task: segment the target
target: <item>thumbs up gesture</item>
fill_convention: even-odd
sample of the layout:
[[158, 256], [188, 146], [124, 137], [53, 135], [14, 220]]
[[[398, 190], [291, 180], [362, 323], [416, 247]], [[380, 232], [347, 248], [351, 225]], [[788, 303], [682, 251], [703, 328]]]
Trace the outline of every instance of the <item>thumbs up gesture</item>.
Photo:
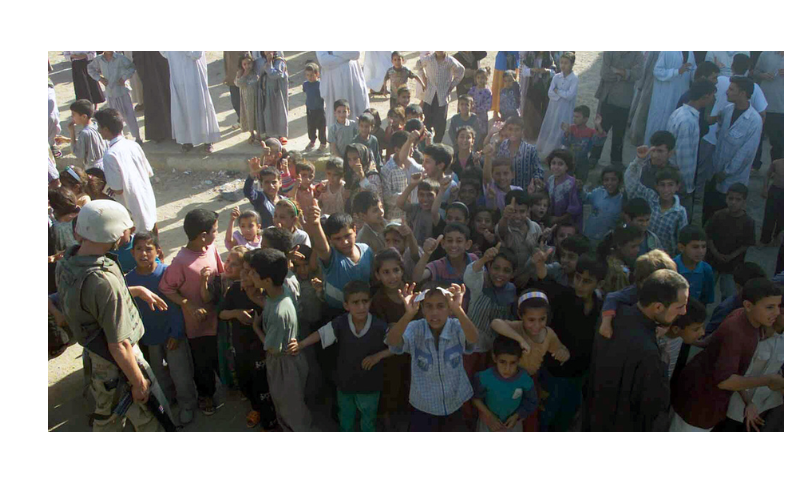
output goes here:
[[430, 238], [426, 239], [423, 245], [423, 250], [426, 255], [430, 256], [436, 249], [440, 244], [443, 238], [443, 235], [439, 235], [437, 239]]

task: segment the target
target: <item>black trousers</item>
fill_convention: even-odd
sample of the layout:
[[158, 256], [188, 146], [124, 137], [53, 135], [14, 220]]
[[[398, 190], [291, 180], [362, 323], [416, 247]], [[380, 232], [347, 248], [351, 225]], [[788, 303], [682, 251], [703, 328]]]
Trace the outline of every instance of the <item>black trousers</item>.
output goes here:
[[[604, 101], [600, 107], [600, 113], [602, 117], [602, 127], [607, 132], [611, 129], [611, 163], [621, 165], [623, 160], [622, 158], [624, 143], [624, 135], [629, 112], [629, 108], [625, 108], [612, 105]], [[593, 147], [590, 157], [594, 159], [599, 159], [602, 153], [603, 145]]]
[[[780, 406], [767, 410], [760, 415], [765, 422], [765, 426], [759, 427], [759, 431], [764, 432], [784, 432], [784, 408], [781, 404]], [[736, 421], [728, 417], [711, 430], [714, 432], [747, 432], [745, 423]]]
[[235, 86], [229, 86], [230, 95], [231, 101], [233, 108], [236, 113], [237, 117], [237, 122], [241, 122], [240, 115], [240, 91], [239, 87]]
[[239, 325], [235, 325], [233, 329], [232, 342], [235, 352], [235, 367], [240, 389], [251, 403], [251, 409], [259, 412], [261, 416], [261, 426], [268, 430], [277, 427], [277, 419], [270, 393], [266, 372], [265, 357], [262, 344], [251, 328]]
[[718, 211], [726, 207], [726, 195], [717, 191], [716, 188], [716, 182], [712, 180], [712, 181], [706, 183], [704, 194], [702, 217], [702, 224], [705, 225], [708, 220]]
[[318, 135], [322, 146], [327, 144], [326, 129], [326, 121], [324, 109], [319, 109], [317, 110], [307, 110], [307, 127], [308, 137], [311, 143], [315, 143]]
[[761, 159], [763, 142], [765, 137], [769, 138], [771, 148], [770, 153], [770, 157], [772, 161], [777, 159], [784, 158], [784, 115], [781, 113], [771, 113], [767, 112], [762, 135], [756, 154], [752, 168], [757, 170], [761, 168], [762, 164]]
[[412, 407], [409, 430], [413, 432], [463, 432], [468, 430], [463, 416], [462, 408], [449, 415], [445, 416], [438, 416], [429, 414]]
[[448, 105], [439, 106], [436, 93], [431, 104], [423, 103], [423, 113], [425, 117], [424, 125], [430, 130], [434, 130], [434, 136], [433, 141], [436, 143], [440, 143], [445, 135], [446, 131]]
[[761, 234], [761, 243], [768, 243], [778, 236], [784, 230], [784, 189], [776, 186], [772, 184], [768, 192], [768, 196], [766, 201]]
[[194, 379], [197, 389], [199, 397], [213, 397], [215, 390], [215, 374], [219, 374], [219, 367], [217, 341], [216, 335], [214, 336], [207, 336], [189, 339], [189, 343], [193, 359], [194, 367]]

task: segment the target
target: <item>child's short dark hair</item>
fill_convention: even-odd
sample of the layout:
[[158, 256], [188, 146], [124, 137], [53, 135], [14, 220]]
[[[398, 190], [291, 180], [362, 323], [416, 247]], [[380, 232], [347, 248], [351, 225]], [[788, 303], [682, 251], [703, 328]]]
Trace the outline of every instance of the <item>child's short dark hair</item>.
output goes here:
[[404, 130], [399, 130], [392, 134], [390, 142], [392, 147], [398, 150], [404, 146], [410, 136], [409, 132]]
[[706, 78], [710, 76], [715, 73], [720, 73], [720, 69], [715, 63], [708, 61], [704, 61], [697, 66], [697, 70], [695, 72], [695, 79]]
[[452, 203], [446, 207], [445, 212], [446, 213], [451, 210], [458, 210], [464, 213], [465, 219], [469, 219], [470, 215], [469, 208], [462, 202], [457, 201]]
[[503, 335], [498, 335], [493, 342], [492, 349], [492, 354], [496, 357], [500, 355], [510, 355], [519, 358], [522, 356], [522, 349], [519, 342]]
[[689, 92], [689, 101], [696, 101], [707, 95], [712, 94], [716, 91], [716, 86], [708, 80], [702, 79], [694, 82], [691, 86]]
[[112, 135], [115, 136], [119, 135], [123, 130], [123, 119], [121, 114], [117, 110], [110, 108], [99, 110], [93, 114], [98, 125], [98, 129], [107, 128]]
[[614, 251], [618, 251], [618, 248], [643, 237], [645, 233], [642, 230], [631, 224], [618, 226], [606, 235], [601, 241], [597, 247], [597, 254], [604, 258], [607, 257]]
[[689, 290], [689, 284], [685, 278], [675, 271], [665, 269], [661, 269], [654, 272], [646, 279], [638, 290], [639, 302], [642, 306], [647, 307], [654, 303], [660, 303], [667, 308], [678, 300], [678, 295], [681, 290]]
[[90, 100], [84, 99], [79, 99], [71, 104], [69, 108], [73, 112], [77, 113], [80, 115], [85, 115], [90, 118], [91, 118], [94, 113], [94, 106]]
[[387, 113], [387, 117], [390, 118], [394, 117], [399, 118], [404, 124], [405, 120], [405, 110], [404, 108], [400, 106], [396, 106], [396, 107], [389, 109]]
[[529, 298], [521, 302], [518, 306], [518, 313], [520, 317], [529, 309], [542, 308], [547, 309], [548, 320], [549, 319], [551, 311], [549, 302], [546, 296], [541, 291], [534, 289], [530, 289], [523, 292], [520, 296], [520, 298], [531, 292], [536, 292], [542, 293], [542, 295]]
[[[416, 118], [407, 120], [404, 126], [404, 130], [407, 132], [416, 131], [422, 131], [424, 128], [423, 122]], [[408, 115], [409, 111], [407, 107], [406, 111], [406, 115]]]
[[588, 106], [584, 105], [578, 105], [574, 110], [575, 113], [579, 113], [585, 118], [589, 118], [590, 114], [590, 109]]
[[442, 165], [444, 169], [448, 168], [452, 162], [453, 154], [453, 149], [448, 145], [439, 143], [437, 144], [432, 144], [426, 147], [423, 153], [431, 157], [437, 165]]
[[281, 178], [280, 171], [276, 167], [271, 166], [263, 168], [259, 171], [259, 179], [262, 183], [268, 176], [273, 176], [279, 179]]
[[750, 280], [756, 278], [768, 278], [765, 272], [758, 263], [750, 262], [744, 262], [736, 267], [733, 272], [733, 280], [736, 285], [743, 286]]
[[608, 269], [608, 263], [594, 254], [590, 253], [585, 253], [579, 256], [575, 269], [576, 273], [580, 274], [584, 272], [588, 272], [592, 276], [599, 282], [602, 282], [606, 277]]
[[687, 306], [686, 314], [677, 317], [670, 326], [676, 326], [682, 330], [694, 324], [701, 324], [705, 322], [706, 316], [706, 306], [699, 300], [690, 296]]
[[468, 226], [462, 223], [454, 222], [446, 225], [443, 231], [443, 235], [445, 236], [449, 233], [454, 232], [458, 232], [464, 235], [465, 239], [468, 240], [470, 239], [470, 231]]
[[349, 110], [350, 109], [350, 105], [347, 99], [339, 99], [334, 102], [334, 111], [340, 107], [345, 107]]
[[656, 173], [656, 184], [657, 184], [663, 181], [672, 181], [677, 184], [681, 183], [681, 178], [680, 171], [672, 165], [668, 165]]
[[424, 114], [424, 112], [421, 106], [417, 104], [409, 104], [405, 109], [405, 116], [414, 115], [420, 116]]
[[491, 67], [487, 66], [479, 68], [476, 72], [474, 76], [480, 75], [478, 74], [487, 76], [487, 79], [491, 74]]
[[380, 204], [380, 198], [374, 191], [366, 190], [358, 193], [354, 198], [352, 204], [353, 213], [367, 213], [370, 208]]
[[265, 248], [272, 248], [280, 251], [287, 255], [293, 247], [292, 233], [286, 230], [274, 226], [270, 226], [262, 231], [262, 246]]
[[653, 133], [650, 138], [650, 146], [655, 147], [665, 145], [669, 151], [674, 150], [676, 143], [676, 139], [672, 133], [665, 130], [661, 130]]
[[313, 163], [304, 160], [296, 163], [295, 170], [298, 175], [303, 172], [308, 172], [313, 176], [315, 173], [315, 167]]
[[522, 128], [524, 127], [524, 123], [522, 117], [513, 117], [509, 119], [504, 123], [504, 127], [507, 126], [513, 125]]
[[430, 178], [424, 178], [420, 183], [417, 188], [418, 188], [418, 192], [427, 191], [431, 191], [438, 194], [440, 188], [440, 184], [436, 181]]
[[506, 247], [500, 247], [496, 256], [492, 261], [494, 261], [499, 258], [502, 258], [506, 260], [511, 264], [515, 271], [518, 265], [518, 260], [516, 255], [514, 251]]
[[782, 296], [783, 292], [780, 286], [767, 278], [756, 278], [748, 281], [744, 286], [742, 290], [742, 300], [755, 304], [765, 298], [775, 296]]
[[324, 222], [323, 229], [326, 236], [330, 237], [344, 229], [353, 229], [353, 218], [348, 213], [334, 213], [328, 217], [328, 219]]
[[609, 165], [602, 169], [600, 178], [602, 182], [602, 180], [606, 174], [614, 174], [617, 178], [619, 182], [623, 182], [623, 171], [618, 167], [614, 165]]
[[512, 200], [516, 200], [516, 203], [519, 204], [524, 205], [529, 207], [532, 204], [530, 198], [527, 193], [523, 190], [512, 190], [506, 194], [505, 201], [505, 206], [511, 205]]
[[252, 256], [249, 260], [245, 260], [256, 272], [261, 280], [269, 278], [275, 286], [282, 286], [288, 273], [288, 259], [284, 253], [274, 248], [264, 248], [252, 251]]
[[396, 56], [400, 58], [401, 60], [404, 59], [403, 55], [398, 51], [395, 51], [391, 52], [390, 58], [392, 58]]
[[654, 249], [645, 254], [639, 256], [634, 263], [634, 284], [639, 288], [648, 277], [657, 270], [665, 269], [677, 271], [677, 266], [672, 258], [665, 252], [659, 249]]
[[371, 127], [372, 126], [374, 125], [375, 121], [374, 117], [369, 113], [362, 113], [358, 118], [358, 122], [360, 123], [364, 122], [365, 123], [369, 123]]
[[680, 230], [678, 239], [678, 243], [685, 246], [689, 245], [690, 242], [695, 241], [699, 241], [703, 242], [707, 241], [707, 236], [704, 230], [698, 226], [692, 225], [688, 225]]
[[623, 211], [630, 219], [632, 221], [639, 217], [652, 215], [652, 211], [648, 203], [645, 199], [636, 197], [638, 198], [629, 199], [623, 206]]
[[571, 51], [567, 51], [562, 54], [560, 58], [562, 58], [570, 61], [573, 66], [576, 60], [576, 54]]
[[201, 208], [198, 208], [190, 211], [185, 215], [183, 227], [189, 241], [196, 239], [201, 233], [211, 231], [218, 218], [218, 214], [213, 211]]
[[546, 200], [549, 205], [550, 199], [549, 194], [546, 192], [537, 191], [531, 195], [530, 196], [531, 205], [536, 205], [540, 203], [541, 201]]
[[733, 56], [731, 66], [731, 70], [734, 75], [745, 75], [750, 68], [751, 64], [750, 57], [745, 54], [740, 53]]
[[373, 128], [377, 126], [379, 128], [382, 122], [381, 116], [377, 110], [377, 109], [373, 108], [369, 108], [364, 111], [365, 114], [368, 113], [373, 117]]
[[239, 225], [241, 221], [247, 219], [253, 219], [257, 225], [261, 225], [261, 217], [259, 213], [255, 210], [245, 210], [244, 212], [243, 210], [238, 218]]
[[406, 85], [402, 85], [397, 88], [397, 94], [398, 98], [401, 94], [408, 93], [410, 96], [410, 90]]
[[157, 235], [151, 232], [139, 232], [134, 235], [132, 242], [132, 245], [135, 249], [136, 243], [141, 242], [152, 243], [156, 249], [160, 248], [159, 240]]
[[747, 199], [749, 192], [748, 187], [742, 183], [736, 182], [729, 187], [728, 192], [729, 193], [733, 192], [742, 195], [743, 199]]
[[463, 94], [458, 96], [458, 101], [459, 103], [462, 102], [474, 103], [474, 100], [472, 96], [465, 94]]
[[561, 242], [560, 247], [561, 253], [565, 250], [576, 254], [579, 256], [592, 252], [591, 244], [588, 238], [583, 235], [573, 235], [566, 238]]
[[316, 74], [319, 74], [320, 69], [318, 65], [316, 63], [310, 62], [311, 63], [307, 63], [304, 69], [304, 71], [310, 71]]
[[482, 184], [481, 180], [472, 176], [464, 176], [460, 183], [460, 188], [462, 191], [465, 186], [469, 186], [474, 187], [479, 196], [482, 189]]
[[459, 136], [462, 131], [465, 131], [470, 134], [473, 138], [473, 139], [476, 138], [476, 131], [471, 126], [467, 125], [462, 125], [456, 129], [456, 138]]
[[352, 295], [359, 293], [363, 293], [370, 297], [370, 286], [367, 282], [360, 280], [354, 280], [347, 283], [343, 289], [343, 293], [344, 301], [347, 302]]
[[505, 70], [503, 73], [503, 78], [509, 77], [513, 79], [514, 80], [516, 80], [516, 74], [514, 70]]
[[567, 167], [567, 171], [568, 173], [573, 171], [575, 166], [574, 159], [572, 155], [568, 150], [564, 149], [554, 149], [546, 158], [546, 163], [549, 169], [551, 163], [553, 159], [558, 158], [564, 161]]
[[507, 156], [498, 156], [492, 163], [492, 174], [496, 168], [505, 167], [511, 169], [513, 174], [513, 163], [511, 158]]
[[344, 163], [342, 159], [337, 157], [335, 157], [326, 161], [326, 171], [332, 171], [336, 174], [340, 175], [344, 175]]

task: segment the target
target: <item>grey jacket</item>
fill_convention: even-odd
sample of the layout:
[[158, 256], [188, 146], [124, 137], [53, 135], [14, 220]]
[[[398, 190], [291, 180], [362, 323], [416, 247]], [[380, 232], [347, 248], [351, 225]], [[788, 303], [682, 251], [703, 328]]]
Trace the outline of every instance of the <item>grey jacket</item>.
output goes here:
[[[642, 75], [644, 67], [644, 55], [641, 51], [603, 52], [603, 58], [601, 70], [601, 80], [595, 96], [600, 102], [606, 101], [612, 105], [624, 108], [630, 108], [633, 97], [635, 83]], [[624, 79], [613, 72], [612, 67], [625, 70], [627, 75]]]

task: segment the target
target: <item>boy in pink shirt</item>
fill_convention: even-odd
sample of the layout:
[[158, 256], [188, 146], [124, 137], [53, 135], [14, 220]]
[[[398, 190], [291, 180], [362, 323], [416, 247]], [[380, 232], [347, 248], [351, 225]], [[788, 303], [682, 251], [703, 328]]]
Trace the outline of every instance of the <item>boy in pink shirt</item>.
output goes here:
[[219, 371], [217, 352], [217, 314], [208, 292], [208, 281], [223, 272], [224, 267], [214, 243], [218, 228], [217, 213], [204, 209], [196, 209], [189, 212], [184, 219], [184, 230], [189, 240], [186, 247], [182, 248], [167, 269], [160, 282], [159, 289], [172, 301], [181, 306], [184, 319], [186, 333], [190, 346], [194, 363], [194, 379], [198, 392], [200, 410], [207, 415], [213, 414], [216, 408], [213, 399], [215, 391], [215, 374]]

